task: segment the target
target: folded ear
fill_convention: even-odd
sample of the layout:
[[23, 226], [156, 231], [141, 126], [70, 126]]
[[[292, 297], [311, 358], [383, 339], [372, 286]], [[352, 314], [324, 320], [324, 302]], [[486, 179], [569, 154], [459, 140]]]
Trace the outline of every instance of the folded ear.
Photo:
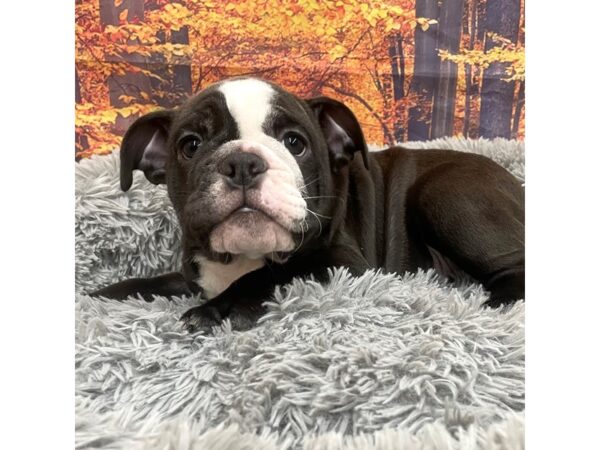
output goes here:
[[133, 170], [142, 170], [149, 181], [154, 184], [165, 184], [165, 170], [167, 155], [167, 143], [168, 131], [171, 123], [173, 112], [169, 110], [160, 110], [145, 115], [137, 119], [128, 129], [122, 141], [120, 152], [120, 182], [122, 191], [126, 191], [131, 187], [133, 178]]
[[326, 97], [319, 97], [307, 100], [307, 101], [315, 114], [326, 140], [329, 150], [332, 169], [336, 172], [342, 167], [348, 164], [354, 158], [354, 153], [358, 151], [361, 153], [363, 162], [366, 168], [369, 169], [368, 160], [368, 149], [359, 123], [352, 111], [344, 104], [336, 100]]

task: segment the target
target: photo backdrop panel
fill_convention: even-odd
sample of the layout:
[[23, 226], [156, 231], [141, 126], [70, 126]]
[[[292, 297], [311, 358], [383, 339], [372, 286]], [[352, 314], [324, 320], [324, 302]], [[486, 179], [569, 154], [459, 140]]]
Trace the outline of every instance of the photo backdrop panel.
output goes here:
[[524, 16], [522, 0], [427, 0], [381, 1], [252, 0], [248, 1], [76, 0], [76, 158], [111, 152], [118, 147], [123, 133], [135, 118], [154, 109], [175, 107], [192, 94], [225, 77], [251, 75], [274, 81], [302, 97], [328, 95], [348, 104], [360, 120], [369, 143], [382, 145], [411, 140], [424, 140], [445, 136], [524, 138]]

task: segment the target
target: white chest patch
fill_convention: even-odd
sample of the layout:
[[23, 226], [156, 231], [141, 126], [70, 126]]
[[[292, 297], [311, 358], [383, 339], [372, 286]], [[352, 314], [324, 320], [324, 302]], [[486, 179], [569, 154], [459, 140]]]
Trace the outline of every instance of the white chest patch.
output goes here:
[[238, 125], [241, 139], [249, 139], [256, 138], [263, 134], [262, 125], [271, 110], [271, 101], [274, 91], [270, 85], [260, 80], [249, 78], [224, 82], [219, 88], [225, 97], [228, 109]]
[[249, 272], [259, 269], [265, 264], [264, 259], [251, 259], [242, 255], [234, 256], [233, 261], [229, 264], [223, 264], [208, 260], [201, 256], [197, 256], [193, 259], [199, 266], [199, 276], [197, 282], [202, 288], [206, 297], [209, 299], [214, 298], [230, 286], [233, 282]]

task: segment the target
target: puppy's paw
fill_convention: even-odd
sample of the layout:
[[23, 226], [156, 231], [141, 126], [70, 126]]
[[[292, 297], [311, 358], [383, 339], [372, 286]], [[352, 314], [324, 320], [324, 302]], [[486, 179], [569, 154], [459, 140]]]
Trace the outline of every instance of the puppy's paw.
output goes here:
[[212, 327], [220, 325], [225, 316], [214, 306], [209, 303], [189, 309], [180, 319], [183, 325], [188, 332], [193, 333], [199, 331], [210, 331]]

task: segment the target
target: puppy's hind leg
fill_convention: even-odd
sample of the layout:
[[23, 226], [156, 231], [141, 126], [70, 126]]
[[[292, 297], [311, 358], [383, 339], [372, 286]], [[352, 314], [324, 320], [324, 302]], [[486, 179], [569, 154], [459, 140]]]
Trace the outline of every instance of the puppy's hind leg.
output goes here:
[[434, 169], [415, 184], [411, 196], [410, 209], [413, 231], [419, 235], [427, 245], [435, 249], [484, 286], [490, 293], [490, 298], [484, 305], [496, 307], [524, 298], [525, 290], [524, 203], [524, 193], [519, 181], [495, 163], [483, 160], [478, 164], [447, 164]]

